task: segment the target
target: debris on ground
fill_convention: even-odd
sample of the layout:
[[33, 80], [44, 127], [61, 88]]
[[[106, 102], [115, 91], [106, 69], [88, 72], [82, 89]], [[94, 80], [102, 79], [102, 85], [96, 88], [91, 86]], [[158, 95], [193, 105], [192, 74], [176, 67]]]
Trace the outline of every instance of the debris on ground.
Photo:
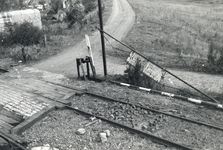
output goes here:
[[80, 135], [81, 135], [85, 134], [86, 130], [83, 128], [79, 128], [76, 133]]
[[111, 135], [110, 130], [106, 129], [108, 130], [103, 131], [105, 132], [107, 137], [110, 137]]
[[102, 143], [106, 142], [107, 140], [107, 134], [105, 133], [100, 133], [99, 135]]
[[85, 127], [87, 127], [91, 125], [99, 122], [99, 120], [95, 120], [85, 125]]

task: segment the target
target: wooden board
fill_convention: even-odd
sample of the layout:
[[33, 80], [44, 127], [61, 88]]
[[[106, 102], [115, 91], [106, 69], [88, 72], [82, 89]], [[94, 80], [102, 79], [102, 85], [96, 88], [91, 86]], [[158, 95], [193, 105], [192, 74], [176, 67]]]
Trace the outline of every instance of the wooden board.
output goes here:
[[0, 115], [4, 115], [5, 116], [13, 119], [19, 122], [22, 122], [24, 120], [23, 117], [10, 111], [8, 111], [4, 109], [3, 109], [1, 110], [0, 111]]
[[20, 134], [28, 128], [34, 124], [38, 121], [40, 120], [50, 112], [54, 110], [55, 110], [55, 106], [49, 106], [51, 107], [45, 108], [39, 112], [33, 115], [32, 117], [28, 118], [24, 121], [12, 129], [11, 132], [15, 134]]
[[12, 125], [16, 125], [19, 124], [19, 121], [16, 120], [8, 117], [4, 115], [1, 115], [0, 113], [0, 120], [1, 120], [7, 123]]
[[6, 129], [7, 130], [9, 130], [13, 128], [13, 126], [1, 120], [0, 121], [0, 126]]

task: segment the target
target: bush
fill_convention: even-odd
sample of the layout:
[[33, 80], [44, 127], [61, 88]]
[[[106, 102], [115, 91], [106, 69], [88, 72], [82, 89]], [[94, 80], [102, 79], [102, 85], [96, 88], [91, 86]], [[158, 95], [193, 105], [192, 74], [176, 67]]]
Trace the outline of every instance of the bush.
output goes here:
[[140, 81], [142, 77], [141, 65], [139, 61], [138, 60], [135, 66], [129, 66], [125, 71], [125, 72], [127, 76], [128, 82], [131, 84], [136, 85], [140, 85], [141, 81]]
[[21, 50], [19, 53], [18, 49], [15, 49], [15, 51], [10, 51], [11, 55], [14, 59], [19, 59], [22, 57], [24, 62], [26, 62], [27, 59], [32, 58], [32, 56], [27, 54], [27, 52], [25, 52], [25, 47], [38, 44], [41, 42], [43, 36], [43, 32], [38, 27], [34, 26], [32, 25], [34, 24], [27, 22], [25, 22], [21, 24], [16, 23], [12, 24], [5, 24], [5, 31], [0, 33], [0, 47], [5, 48], [11, 48], [15, 46], [20, 47], [20, 51]]
[[18, 10], [24, 7], [24, 1], [22, 0], [12, 0], [14, 1], [10, 0], [0, 0], [0, 12], [2, 12], [12, 10]]
[[207, 62], [208, 64], [206, 68], [210, 73], [214, 73], [221, 74], [223, 73], [223, 45], [220, 45], [220, 43], [217, 43], [212, 40], [210, 40], [209, 49], [207, 57], [208, 61]]
[[82, 20], [84, 17], [84, 12], [75, 4], [76, 5], [72, 5], [68, 11], [66, 13], [66, 17], [67, 15], [66, 19], [68, 24], [68, 28], [71, 28], [75, 23], [79, 23], [81, 26], [82, 29], [82, 24], [83, 24]]
[[88, 13], [96, 9], [97, 5], [96, 4], [96, 0], [90, 0], [92, 1], [87, 0], [83, 0], [82, 3], [85, 7], [85, 13]]
[[5, 31], [0, 33], [0, 42], [1, 40], [0, 46], [7, 47], [9, 47], [13, 45], [20, 45], [24, 47], [27, 46], [32, 45], [39, 44], [42, 39], [43, 35], [43, 33], [38, 27], [34, 26], [32, 25], [34, 24], [27, 22], [23, 22], [25, 23], [19, 24], [15, 23], [11, 25], [10, 24], [6, 24]]

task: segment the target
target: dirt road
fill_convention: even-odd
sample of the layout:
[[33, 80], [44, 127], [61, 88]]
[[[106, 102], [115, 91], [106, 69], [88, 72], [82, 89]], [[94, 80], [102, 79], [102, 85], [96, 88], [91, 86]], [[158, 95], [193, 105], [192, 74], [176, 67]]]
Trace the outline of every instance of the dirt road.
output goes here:
[[[63, 51], [63, 52], [47, 60], [41, 62], [32, 66], [32, 67], [47, 71], [63, 74], [67, 76], [73, 77], [77, 76], [76, 65], [76, 58], [85, 58], [85, 57], [88, 53], [85, 38], [84, 40], [84, 36], [83, 39], [80, 43], [73, 47]], [[126, 35], [133, 25], [134, 23], [135, 18], [135, 14], [132, 8], [127, 1], [128, 0], [113, 0], [113, 4], [111, 16], [109, 18], [104, 27], [104, 30], [109, 33], [113, 36], [120, 40]], [[98, 31], [96, 31], [90, 38], [96, 69], [97, 74], [103, 75], [103, 64], [101, 50], [100, 35]], [[107, 57], [107, 66], [108, 74], [118, 74], [123, 73], [124, 69], [126, 68], [126, 64], [120, 65], [122, 62], [119, 60], [115, 58]]]

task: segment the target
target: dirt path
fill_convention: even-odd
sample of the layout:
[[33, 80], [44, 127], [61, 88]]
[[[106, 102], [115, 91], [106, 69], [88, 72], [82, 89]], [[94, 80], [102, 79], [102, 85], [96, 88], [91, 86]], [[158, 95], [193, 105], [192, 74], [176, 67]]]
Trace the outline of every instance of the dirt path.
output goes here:
[[[77, 76], [76, 65], [76, 58], [83, 58], [88, 54], [87, 51], [86, 43], [84, 38], [83, 36], [83, 41], [78, 44], [74, 47], [70, 48], [59, 54], [47, 60], [41, 62], [32, 66], [32, 67], [37, 68], [41, 70], [50, 71], [50, 72], [59, 73], [63, 74], [67, 76], [73, 76], [71, 77]], [[105, 27], [104, 25], [104, 30], [120, 40], [126, 35], [133, 25], [134, 24], [135, 14], [132, 8], [127, 1], [128, 0], [113, 0], [113, 6], [111, 15], [106, 23]], [[101, 50], [100, 35], [98, 31], [97, 31], [92, 35], [90, 36], [90, 40], [92, 47], [95, 63], [97, 74], [103, 75], [103, 67]], [[120, 60], [116, 60], [116, 58], [113, 58], [107, 57], [107, 66], [108, 74], [118, 74], [123, 73], [124, 70], [126, 65], [125, 64], [121, 65], [119, 64], [121, 64]]]

